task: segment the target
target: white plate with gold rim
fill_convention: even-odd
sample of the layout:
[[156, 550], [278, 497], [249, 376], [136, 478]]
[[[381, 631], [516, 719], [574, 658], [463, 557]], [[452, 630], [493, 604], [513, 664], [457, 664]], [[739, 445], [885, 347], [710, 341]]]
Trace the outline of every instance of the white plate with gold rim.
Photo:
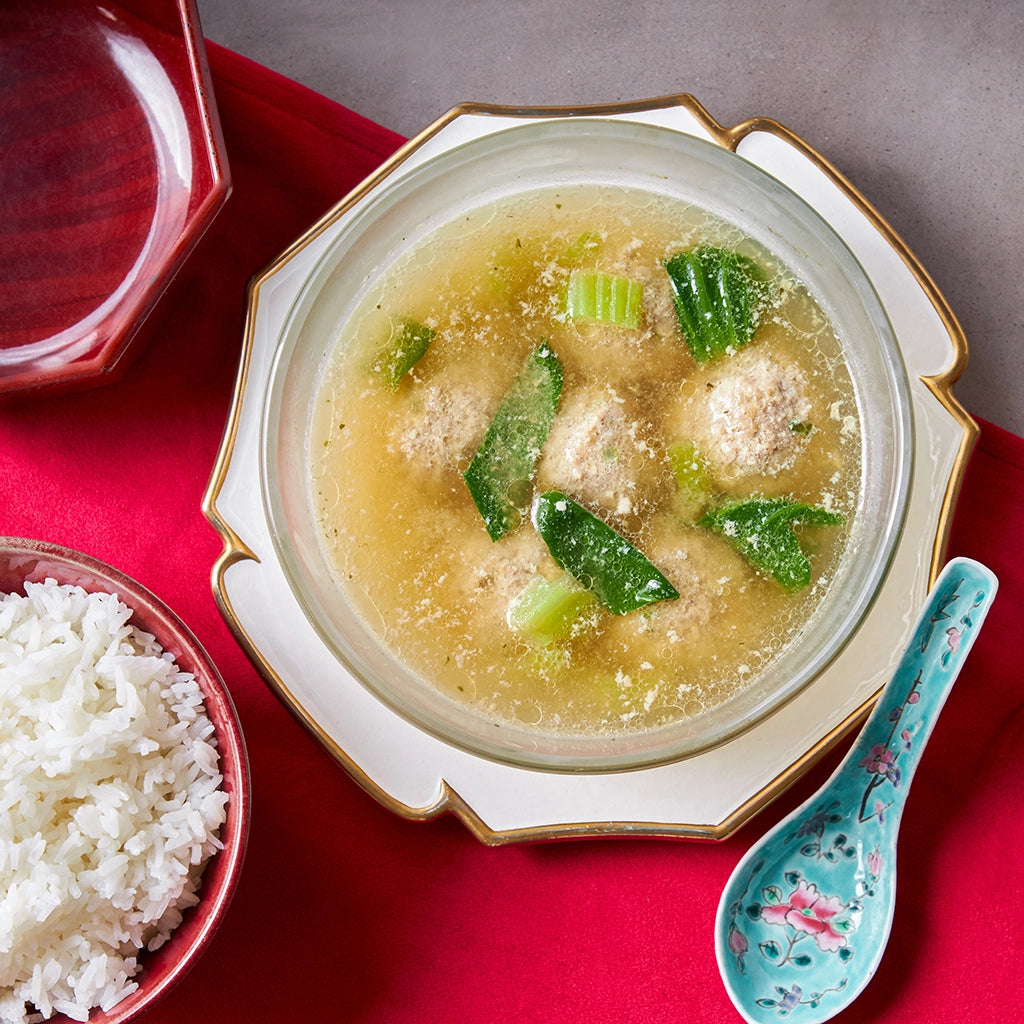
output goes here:
[[[977, 428], [953, 399], [950, 388], [966, 361], [966, 343], [949, 309], [920, 265], [865, 200], [808, 146], [772, 120], [750, 120], [728, 130], [715, 123], [694, 99], [684, 96], [608, 108], [527, 111], [467, 105], [455, 109], [413, 140], [326, 215], [253, 281], [239, 378], [228, 428], [205, 498], [203, 509], [226, 543], [213, 572], [214, 594], [231, 629], [276, 693], [355, 779], [386, 806], [405, 817], [423, 819], [448, 811], [456, 813], [481, 840], [490, 843], [568, 836], [630, 834], [717, 838], [729, 835], [791, 783], [865, 715], [909, 636], [911, 610], [918, 606], [942, 561], [956, 497]], [[391, 710], [344, 668], [324, 643], [296, 598], [282, 565], [260, 485], [266, 394], [280, 340], [306, 282], [339, 234], [385, 180], [391, 186], [437, 155], [527, 122], [582, 114], [668, 128], [731, 150], [789, 188], [829, 223], [864, 269], [889, 318], [908, 373], [913, 423], [912, 479], [902, 532], [882, 587], [855, 635], [820, 674], [773, 714], [741, 734], [685, 759], [632, 771], [567, 773], [517, 767], [461, 750], [422, 730]]]

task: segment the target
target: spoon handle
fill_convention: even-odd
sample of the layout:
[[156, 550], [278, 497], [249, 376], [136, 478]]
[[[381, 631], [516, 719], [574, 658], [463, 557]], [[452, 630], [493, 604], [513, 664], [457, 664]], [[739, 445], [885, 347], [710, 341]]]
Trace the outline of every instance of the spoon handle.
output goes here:
[[910, 783], [930, 734], [962, 665], [978, 633], [997, 589], [997, 579], [984, 565], [967, 558], [955, 558], [946, 565], [932, 589], [917, 624], [916, 631], [853, 747], [844, 761], [843, 769], [860, 790], [859, 821], [890, 816], [895, 820], [901, 815]]

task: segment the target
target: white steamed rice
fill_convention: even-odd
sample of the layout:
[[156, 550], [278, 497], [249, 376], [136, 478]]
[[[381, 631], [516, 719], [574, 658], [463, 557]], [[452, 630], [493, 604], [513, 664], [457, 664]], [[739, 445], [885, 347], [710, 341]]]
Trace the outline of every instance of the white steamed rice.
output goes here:
[[214, 732], [193, 675], [182, 672], [151, 636], [127, 624], [132, 611], [111, 594], [95, 594], [50, 580], [25, 586], [25, 593], [0, 596], [0, 1023], [35, 1021], [61, 1011], [76, 1020], [86, 1020], [91, 1008], [109, 1009], [137, 988], [138, 951], [159, 947], [195, 903], [203, 864], [222, 845], [218, 836], [227, 808]]

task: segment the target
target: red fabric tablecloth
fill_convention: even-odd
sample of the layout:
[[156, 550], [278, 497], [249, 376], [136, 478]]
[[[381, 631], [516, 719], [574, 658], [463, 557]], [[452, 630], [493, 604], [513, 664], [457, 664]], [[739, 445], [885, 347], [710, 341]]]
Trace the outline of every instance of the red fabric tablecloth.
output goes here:
[[[146, 326], [143, 352], [120, 383], [88, 392], [0, 408], [0, 532], [64, 543], [109, 561], [159, 594], [187, 621], [217, 662], [237, 704], [248, 744], [253, 782], [252, 830], [242, 880], [224, 924], [195, 968], [146, 1019], [152, 1024], [321, 1020], [380, 1024], [478, 1022], [625, 1024], [739, 1022], [715, 969], [712, 926], [721, 888], [747, 846], [827, 775], [836, 754], [732, 839], [720, 844], [630, 839], [487, 848], [452, 818], [413, 824], [387, 813], [348, 777], [283, 708], [247, 660], [217, 611], [208, 580], [221, 543], [199, 509], [228, 414], [243, 331], [246, 281], [400, 144], [400, 137], [213, 44], [209, 55], [234, 183], [232, 198]], [[1024, 946], [1024, 630], [1020, 616], [1024, 601], [1024, 440], [985, 423], [963, 490], [949, 552], [982, 559], [1001, 577], [1001, 593], [932, 739], [903, 820], [897, 914], [887, 954], [867, 992], [838, 1020], [892, 1024], [912, 1019], [935, 1024], [1018, 1019]]]

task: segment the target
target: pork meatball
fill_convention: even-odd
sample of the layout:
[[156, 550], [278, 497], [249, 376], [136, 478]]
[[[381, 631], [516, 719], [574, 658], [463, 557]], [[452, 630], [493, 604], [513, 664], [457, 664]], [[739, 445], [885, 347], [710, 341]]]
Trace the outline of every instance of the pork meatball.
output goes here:
[[797, 428], [811, 416], [811, 404], [806, 393], [806, 382], [800, 370], [794, 366], [777, 363], [762, 353], [750, 350], [731, 360], [729, 366], [714, 383], [707, 405], [709, 415], [707, 456], [726, 475], [775, 475], [791, 467], [805, 443], [806, 435]]
[[430, 470], [448, 469], [461, 471], [468, 463], [486, 430], [489, 422], [489, 414], [484, 397], [469, 384], [458, 386], [438, 384], [424, 385], [414, 400], [404, 429], [395, 442], [403, 455], [419, 468]]
[[507, 628], [507, 614], [510, 603], [538, 573], [542, 567], [551, 570], [552, 561], [543, 541], [533, 529], [524, 526], [496, 542], [490, 540], [483, 528], [464, 546], [463, 554], [470, 569], [462, 595], [464, 606], [471, 609], [476, 623], [487, 623], [488, 630], [503, 630]]
[[645, 483], [664, 468], [659, 455], [647, 440], [644, 425], [628, 416], [625, 400], [613, 389], [580, 388], [564, 399], [545, 446], [539, 473], [541, 479], [570, 493], [594, 511], [625, 518], [637, 512]]

